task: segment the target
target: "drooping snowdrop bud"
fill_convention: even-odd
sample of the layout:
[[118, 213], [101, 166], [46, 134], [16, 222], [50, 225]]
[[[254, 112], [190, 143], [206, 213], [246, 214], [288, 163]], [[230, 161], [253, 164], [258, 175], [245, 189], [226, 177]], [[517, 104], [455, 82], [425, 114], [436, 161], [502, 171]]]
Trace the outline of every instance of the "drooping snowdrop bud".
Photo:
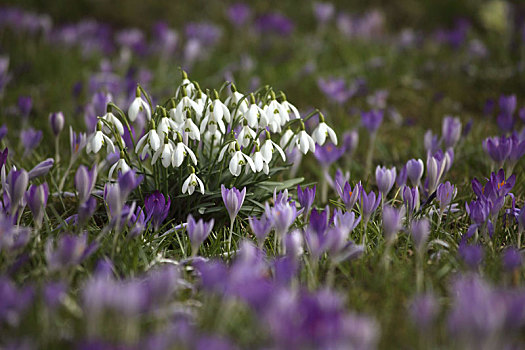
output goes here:
[[120, 158], [119, 160], [112, 165], [109, 171], [108, 177], [111, 179], [113, 176], [113, 174], [116, 170], [117, 172], [119, 171], [123, 174], [124, 174], [131, 170], [130, 166], [127, 164], [124, 158]]
[[58, 136], [63, 129], [65, 121], [64, 116], [62, 112], [54, 112], [56, 113], [51, 113], [49, 116], [49, 122], [52, 130], [55, 137]]
[[256, 171], [255, 165], [253, 161], [250, 157], [239, 150], [237, 150], [232, 156], [232, 157], [229, 164], [229, 169], [231, 174], [235, 176], [239, 176], [241, 174], [242, 170], [242, 166], [248, 164], [250, 168], [253, 172], [257, 172]]
[[275, 95], [272, 91], [272, 99], [269, 104], [265, 105], [263, 109], [266, 115], [268, 121], [268, 125], [270, 126], [272, 132], [281, 132], [281, 126], [290, 120], [289, 119], [288, 114], [281, 104], [275, 99]]
[[197, 125], [193, 122], [191, 118], [187, 118], [185, 122], [181, 127], [181, 130], [186, 134], [187, 134], [190, 139], [200, 141], [200, 131]]
[[195, 166], [197, 164], [197, 160], [195, 155], [193, 151], [187, 146], [182, 142], [182, 138], [180, 134], [178, 133], [177, 132], [177, 137], [178, 141], [173, 150], [172, 157], [172, 164], [174, 167], [178, 167], [182, 164], [184, 160], [186, 155], [189, 155], [191, 159]]
[[295, 135], [293, 131], [291, 129], [287, 129], [283, 134], [279, 143], [281, 148], [284, 149], [293, 145], [293, 139]]
[[309, 152], [307, 151], [315, 152], [315, 142], [311, 136], [307, 134], [307, 133], [304, 129], [304, 124], [302, 124], [302, 129], [294, 136], [294, 140], [292, 141], [295, 145], [303, 154], [307, 154]]
[[300, 119], [301, 117], [299, 112], [297, 108], [292, 104], [287, 101], [285, 93], [281, 91], [280, 93], [283, 100], [281, 103], [281, 105], [286, 112], [288, 116], [292, 115], [294, 117], [291, 119]]
[[249, 126], [255, 128], [258, 124], [260, 128], [268, 126], [268, 120], [265, 113], [256, 103], [255, 98], [253, 94], [250, 95], [251, 102], [250, 106], [243, 114], [244, 119], [247, 121]]
[[214, 91], [214, 99], [211, 104], [209, 108], [209, 113], [213, 115], [215, 120], [220, 120], [224, 119], [229, 124], [232, 120], [230, 112], [226, 105], [220, 101], [217, 91]]
[[420, 159], [411, 159], [406, 163], [406, 167], [407, 175], [411, 182], [413, 186], [417, 187], [420, 183], [420, 181], [424, 171], [424, 164], [422, 160]]
[[258, 145], [256, 145], [256, 149], [252, 156], [251, 156], [255, 166], [255, 170], [256, 172], [260, 172], [264, 169], [266, 174], [268, 174], [266, 170], [270, 171], [261, 152]]
[[267, 163], [270, 163], [272, 159], [274, 150], [275, 149], [278, 151], [284, 163], [285, 160], [286, 162], [286, 157], [284, 152], [280, 146], [273, 141], [272, 142], [271, 137], [268, 131], [266, 133], [266, 139], [261, 147], [261, 152], [264, 159]]
[[183, 124], [190, 115], [192, 110], [198, 115], [201, 110], [198, 104], [187, 96], [184, 96], [177, 105], [175, 109], [171, 109], [169, 113], [171, 118], [179, 125]]
[[176, 94], [178, 97], [180, 93], [184, 93], [187, 96], [192, 96], [196, 92], [196, 88], [194, 84], [188, 79], [188, 75], [187, 74], [183, 69], [181, 73], [182, 75], [182, 81], [179, 87], [177, 89]]
[[102, 123], [99, 121], [97, 129], [99, 129], [95, 133], [91, 135], [87, 143], [86, 149], [87, 153], [98, 153], [102, 147], [102, 146], [106, 145], [107, 153], [115, 153], [115, 147], [112, 140], [101, 131], [102, 127]]
[[235, 113], [234, 118], [236, 118], [241, 115], [243, 115], [247, 112], [249, 108], [247, 98], [242, 94], [238, 92], [234, 84], [231, 84], [231, 94], [225, 101], [225, 105], [229, 106], [233, 110], [237, 110]]
[[205, 116], [201, 122], [200, 128], [200, 132], [203, 133], [206, 129], [212, 133], [215, 133], [218, 127], [222, 134], [226, 133], [225, 125], [223, 121], [223, 117], [227, 122], [231, 122], [231, 117], [229, 111], [219, 99], [217, 94], [217, 97], [211, 104], [208, 105]]
[[160, 121], [158, 126], [157, 127], [157, 133], [161, 141], [162, 140], [170, 133], [170, 131], [174, 131], [178, 130], [178, 126], [177, 125], [174, 121], [169, 118], [165, 117], [163, 117]]
[[151, 152], [156, 152], [160, 147], [160, 138], [154, 127], [152, 129], [139, 139], [137, 143], [134, 151], [138, 154], [142, 148], [141, 157], [144, 158], [147, 154], [151, 154]]
[[325, 142], [327, 137], [327, 135], [336, 146], [337, 144], [337, 137], [333, 129], [326, 124], [324, 120], [324, 116], [320, 112], [319, 117], [320, 122], [316, 129], [313, 131], [312, 136], [313, 140], [318, 144], [322, 146]]
[[242, 128], [237, 137], [237, 139], [239, 143], [242, 147], [248, 147], [251, 141], [251, 140], [255, 139], [256, 135], [255, 131], [253, 130], [246, 124]]
[[[113, 125], [120, 135], [124, 135], [124, 129], [123, 125], [119, 119], [111, 112], [107, 112], [101, 119], [105, 120], [106, 121], [111, 125]], [[104, 125], [104, 132], [109, 133], [111, 133], [111, 130], [106, 126], [108, 125]]]
[[169, 167], [172, 163], [172, 159], [174, 151], [174, 145], [173, 141], [167, 139], [167, 136], [165, 142], [165, 143], [159, 147], [159, 148], [154, 154], [152, 158], [152, 164], [155, 164], [159, 158], [160, 156], [162, 164], [165, 168]]
[[191, 166], [192, 172], [188, 177], [183, 184], [182, 189], [182, 193], [187, 193], [191, 196], [195, 190], [195, 189], [198, 185], [201, 194], [205, 194], [204, 186], [203, 182], [195, 175], [195, 169]]
[[139, 88], [137, 88], [137, 92], [136, 97], [132, 102], [128, 110], [128, 116], [131, 122], [134, 122], [137, 118], [140, 112], [144, 112], [147, 120], [151, 120], [151, 111], [150, 107], [148, 103], [142, 99]]

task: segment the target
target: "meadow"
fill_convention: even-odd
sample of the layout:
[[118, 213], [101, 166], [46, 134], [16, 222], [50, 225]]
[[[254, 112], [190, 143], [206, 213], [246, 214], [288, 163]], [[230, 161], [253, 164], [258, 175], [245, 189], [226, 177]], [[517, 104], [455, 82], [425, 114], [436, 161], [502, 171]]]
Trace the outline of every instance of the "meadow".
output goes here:
[[525, 122], [525, 7], [514, 1], [396, 1], [272, 2], [191, 2], [133, 1], [95, 2], [80, 0], [72, 8], [62, 1], [6, 1], [0, 9], [0, 349], [518, 349], [525, 346], [524, 188]]

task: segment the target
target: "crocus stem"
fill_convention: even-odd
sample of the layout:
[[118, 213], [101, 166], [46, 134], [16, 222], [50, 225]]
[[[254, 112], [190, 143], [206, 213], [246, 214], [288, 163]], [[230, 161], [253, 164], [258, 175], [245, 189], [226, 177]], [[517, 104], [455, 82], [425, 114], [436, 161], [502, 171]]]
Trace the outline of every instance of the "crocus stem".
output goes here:
[[519, 230], [518, 232], [517, 243], [517, 249], [520, 249], [521, 247], [521, 242], [523, 230]]
[[390, 267], [390, 259], [391, 249], [393, 242], [394, 241], [388, 240], [387, 239], [383, 258], [383, 262], [385, 270], [388, 271]]
[[369, 145], [366, 158], [365, 169], [365, 177], [366, 179], [369, 175], [371, 170], [373, 157], [374, 148], [376, 136], [376, 132], [374, 132], [370, 134]]
[[328, 183], [325, 177], [323, 177], [321, 187], [321, 199], [322, 203], [326, 203], [327, 201]]
[[60, 182], [58, 189], [58, 192], [61, 193], [64, 185], [69, 173], [74, 162], [74, 158], [72, 156], [71, 158], [67, 168], [66, 169], [63, 177]]
[[423, 282], [423, 276], [422, 259], [421, 252], [417, 252], [416, 255], [416, 287], [418, 292], [422, 292]]
[[230, 225], [230, 229], [228, 241], [228, 255], [231, 256], [231, 245], [233, 233], [234, 220], [232, 220]]
[[328, 288], [330, 288], [334, 285], [333, 284], [335, 277], [335, 272], [336, 264], [335, 264], [332, 262], [330, 262], [329, 268], [327, 274], [327, 284]]
[[368, 223], [368, 219], [364, 220], [362, 220], [363, 224], [363, 229], [361, 242], [366, 252], [367, 248], [366, 243], [367, 227]]
[[59, 163], [60, 161], [59, 144], [59, 136], [55, 137], [55, 157], [56, 163]]

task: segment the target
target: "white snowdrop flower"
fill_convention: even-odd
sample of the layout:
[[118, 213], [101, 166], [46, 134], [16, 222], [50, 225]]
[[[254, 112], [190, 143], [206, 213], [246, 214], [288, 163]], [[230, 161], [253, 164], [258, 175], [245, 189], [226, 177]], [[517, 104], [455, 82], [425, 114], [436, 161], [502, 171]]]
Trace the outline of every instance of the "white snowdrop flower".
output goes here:
[[298, 148], [303, 154], [307, 154], [308, 151], [315, 152], [315, 143], [313, 139], [310, 135], [307, 134], [305, 130], [301, 130], [298, 134], [294, 136], [294, 140], [292, 141]]
[[135, 152], [138, 154], [142, 148], [141, 158], [144, 158], [146, 154], [151, 154], [151, 151], [156, 152], [160, 147], [160, 138], [155, 129], [151, 129], [150, 131], [143, 136], [139, 140], [136, 145]]
[[224, 146], [221, 150], [219, 154], [218, 161], [222, 161], [222, 160], [224, 157], [225, 152], [228, 151], [228, 154], [233, 154], [240, 148], [236, 140], [232, 142], [230, 142]]
[[130, 167], [126, 162], [124, 159], [120, 159], [112, 165], [109, 171], [108, 177], [111, 179], [113, 175], [114, 172], [120, 170], [123, 175], [129, 171], [130, 171]]
[[264, 127], [268, 126], [268, 120], [264, 111], [258, 106], [254, 103], [252, 103], [249, 107], [247, 111], [243, 113], [243, 117], [247, 122], [249, 126], [253, 128], [257, 126], [259, 124], [260, 127]]
[[102, 147], [102, 146], [106, 145], [107, 153], [115, 153], [115, 147], [112, 140], [108, 137], [100, 130], [103, 127], [99, 121], [98, 127], [99, 129], [95, 133], [91, 135], [87, 143], [86, 148], [87, 153], [98, 153]]
[[197, 94], [197, 98], [194, 100], [197, 105], [199, 109], [196, 114], [196, 119], [199, 123], [205, 110], [208, 99], [208, 96], [201, 91], [199, 90]]
[[171, 117], [175, 122], [179, 124], [183, 124], [191, 111], [192, 109], [196, 114], [201, 110], [198, 104], [187, 96], [183, 96], [175, 108], [169, 111]]
[[203, 194], [205, 193], [204, 189], [204, 185], [202, 181], [194, 174], [196, 173], [191, 173], [188, 178], [187, 178], [183, 184], [182, 188], [182, 192], [183, 194], [187, 192], [191, 196], [195, 190], [196, 187], [199, 186], [199, 189], [202, 195]]
[[291, 129], [287, 129], [281, 137], [280, 142], [280, 147], [283, 149], [287, 147], [287, 146], [290, 147], [293, 145], [293, 144], [294, 143], [289, 141], [292, 140], [295, 135], [293, 131]]
[[160, 156], [162, 164], [166, 169], [172, 163], [172, 159], [174, 151], [174, 146], [173, 142], [169, 139], [168, 143], [163, 144], [155, 153], [152, 158], [152, 164], [155, 164], [159, 158]]
[[197, 164], [197, 160], [195, 155], [193, 151], [187, 146], [182, 142], [179, 142], [175, 145], [174, 150], [172, 156], [172, 165], [175, 167], [179, 167], [183, 162], [186, 155], [189, 155], [192, 161], [195, 165]]
[[236, 115], [234, 115], [234, 119], [235, 118], [247, 112], [249, 107], [248, 104], [247, 98], [242, 94], [237, 91], [233, 91], [231, 95], [225, 100], [225, 105], [231, 106], [230, 107], [233, 112], [236, 108], [237, 110]]
[[284, 100], [281, 104], [284, 109], [287, 113], [289, 115], [293, 115], [294, 118], [291, 119], [300, 119], [301, 117], [299, 112], [297, 108], [286, 100]]
[[[255, 172], [259, 172], [263, 170], [264, 165], [265, 161], [263, 156], [260, 150], [258, 150], [251, 156], [255, 167]], [[247, 166], [247, 170], [249, 169]]]
[[244, 147], [248, 147], [250, 143], [251, 140], [255, 139], [256, 135], [255, 131], [251, 129], [248, 125], [244, 125], [239, 133], [237, 137], [237, 139], [240, 145]]
[[268, 124], [273, 132], [281, 132], [281, 125], [284, 125], [289, 119], [288, 115], [282, 106], [277, 100], [273, 99], [270, 103], [263, 108], [267, 118]]
[[202, 137], [204, 141], [207, 144], [211, 144], [213, 141], [213, 146], [215, 146], [220, 145], [221, 141], [222, 135], [219, 130], [216, 130], [215, 134], [208, 131], [205, 132]]
[[229, 110], [224, 103], [223, 103], [219, 100], [218, 95], [217, 95], [208, 108], [208, 113], [214, 115], [214, 116], [216, 120], [220, 120], [224, 119], [227, 123], [231, 123], [231, 115]]
[[177, 97], [181, 93], [181, 89], [184, 89], [184, 92], [186, 96], [193, 96], [193, 95], [196, 91], [197, 90], [195, 86], [188, 78], [187, 74], [183, 70], [182, 75], [183, 79], [176, 91], [176, 95]]
[[174, 121], [169, 118], [165, 117], [163, 117], [160, 121], [158, 126], [157, 127], [157, 133], [159, 137], [161, 140], [165, 138], [165, 135], [168, 135], [170, 131], [178, 131], [178, 126]]
[[242, 166], [248, 164], [252, 171], [255, 172], [255, 165], [253, 161], [250, 157], [239, 150], [234, 153], [230, 161], [229, 165], [229, 169], [232, 175], [237, 176], [241, 174], [242, 170]]
[[200, 133], [204, 133], [207, 130], [211, 132], [211, 133], [215, 133], [217, 130], [217, 128], [224, 134], [226, 130], [225, 125], [222, 119], [222, 115], [219, 119], [219, 114], [215, 114], [212, 112], [210, 112], [210, 108], [213, 110], [214, 107], [209, 107], [206, 113], [206, 114], [205, 118], [201, 121], [200, 129]]
[[150, 107], [147, 102], [143, 100], [140, 96], [137, 96], [133, 101], [129, 107], [128, 112], [128, 116], [131, 122], [134, 122], [137, 118], [138, 114], [141, 112], [145, 112], [146, 118], [148, 121], [151, 120], [151, 111]]
[[181, 131], [182, 131], [187, 134], [190, 139], [200, 141], [200, 131], [196, 124], [193, 122], [191, 118], [187, 118], [183, 125], [181, 127]]
[[286, 157], [285, 154], [280, 146], [273, 141], [271, 139], [269, 133], [267, 133], [266, 137], [267, 137], [263, 144], [261, 148], [261, 153], [265, 161], [265, 162], [269, 163], [272, 159], [274, 150], [275, 148], [279, 153], [283, 161], [286, 161]]
[[[119, 119], [111, 112], [107, 112], [103, 117], [100, 118], [108, 122], [110, 124], [114, 126], [120, 135], [124, 135], [124, 129], [123, 125]], [[104, 125], [104, 130], [107, 134], [111, 132], [107, 126], [108, 125]]]
[[312, 137], [316, 143], [322, 146], [325, 142], [327, 137], [327, 135], [336, 146], [337, 144], [337, 138], [336, 134], [333, 129], [326, 124], [324, 120], [324, 118], [321, 113], [320, 116], [320, 122], [316, 129], [312, 132]]

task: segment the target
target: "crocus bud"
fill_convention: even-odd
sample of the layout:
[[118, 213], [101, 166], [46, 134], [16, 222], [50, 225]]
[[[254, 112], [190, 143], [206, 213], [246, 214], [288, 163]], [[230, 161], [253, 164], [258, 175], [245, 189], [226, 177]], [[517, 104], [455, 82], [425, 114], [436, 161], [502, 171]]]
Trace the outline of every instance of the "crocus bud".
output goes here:
[[442, 136], [445, 148], [454, 147], [459, 140], [461, 136], [461, 130], [462, 126], [459, 118], [447, 117], [443, 118], [442, 131]]
[[209, 222], [205, 222], [201, 219], [196, 222], [191, 214], [187, 217], [187, 232], [189, 236], [191, 244], [192, 250], [192, 254], [194, 257], [197, 253], [200, 246], [206, 239], [210, 233], [212, 229], [214, 224], [214, 220], [212, 218]]
[[394, 167], [390, 169], [383, 167], [377, 166], [375, 174], [376, 176], [376, 183], [379, 190], [385, 198], [388, 193], [389, 193], [393, 186], [395, 182], [396, 178], [396, 168]]
[[91, 196], [86, 200], [86, 201], [80, 204], [78, 211], [77, 221], [78, 225], [83, 226], [93, 215], [96, 209], [97, 205], [97, 201], [95, 197]]
[[26, 194], [26, 200], [27, 204], [33, 215], [33, 218], [36, 228], [40, 228], [42, 223], [43, 218], [45, 213], [45, 209], [49, 193], [49, 189], [47, 183], [37, 186], [32, 184]]
[[54, 112], [56, 113], [51, 113], [49, 116], [49, 122], [52, 130], [56, 138], [57, 135], [58, 136], [63, 129], [64, 125], [64, 116], [62, 112]]
[[97, 172], [96, 165], [94, 165], [90, 172], [86, 166], [80, 166], [77, 171], [75, 175], [75, 186], [78, 192], [78, 196], [81, 203], [85, 202], [89, 197], [95, 185], [96, 175], [97, 177]]
[[36, 165], [32, 170], [30, 170], [28, 174], [29, 180], [42, 176], [45, 176], [50, 170], [53, 167], [54, 163], [54, 159], [50, 158], [49, 158], [45, 160]]
[[10, 170], [8, 177], [9, 190], [11, 205], [10, 211], [12, 215], [18, 208], [18, 206], [23, 198], [28, 185], [28, 173], [24, 169], [18, 170]]
[[424, 168], [424, 164], [422, 160], [420, 159], [411, 159], [406, 163], [407, 175], [407, 176], [410, 180], [413, 186], [417, 187], [420, 183], [421, 178], [423, 174]]
[[418, 221], [413, 221], [411, 227], [411, 231], [412, 237], [414, 241], [415, 247], [418, 253], [422, 254], [425, 248], [429, 235], [429, 231], [430, 227], [429, 220], [425, 218]]

